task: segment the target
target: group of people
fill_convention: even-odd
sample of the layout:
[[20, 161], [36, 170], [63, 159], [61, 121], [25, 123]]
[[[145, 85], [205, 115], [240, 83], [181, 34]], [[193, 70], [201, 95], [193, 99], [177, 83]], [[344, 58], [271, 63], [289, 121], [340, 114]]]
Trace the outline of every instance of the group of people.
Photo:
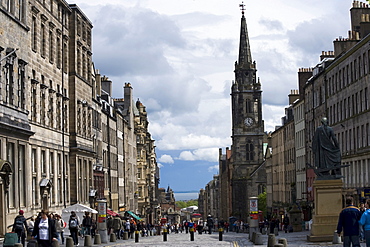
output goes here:
[[346, 199], [346, 206], [340, 213], [338, 222], [337, 227], [337, 233], [339, 236], [343, 233], [344, 238], [343, 245], [345, 247], [351, 247], [351, 243], [353, 247], [360, 247], [361, 240], [366, 240], [366, 246], [370, 247], [370, 199], [367, 199], [366, 204], [361, 204], [359, 208], [353, 205], [353, 199], [350, 197]]
[[[20, 210], [18, 215], [15, 217], [13, 225], [12, 232], [17, 233], [18, 237], [18, 242], [25, 246], [25, 240], [27, 235], [38, 242], [38, 246], [51, 246], [52, 241], [61, 241], [62, 244], [64, 244], [64, 230], [67, 226], [67, 223], [62, 219], [61, 215], [57, 214], [50, 213], [46, 210], [42, 210], [35, 219], [34, 217], [30, 217], [28, 222], [24, 215], [24, 211]], [[78, 245], [78, 236], [82, 234], [82, 238], [85, 235], [94, 235], [96, 226], [95, 221], [89, 214], [89, 212], [85, 212], [84, 218], [81, 225], [76, 214], [73, 210], [68, 221], [68, 227], [72, 238], [75, 245]], [[83, 229], [82, 232], [79, 230]]]
[[[93, 237], [95, 236], [96, 226], [96, 220], [91, 217], [89, 212], [86, 211], [84, 216], [83, 217], [82, 224], [80, 221], [75, 211], [72, 211], [68, 221], [68, 225], [71, 237], [72, 237], [74, 244], [75, 245], [79, 245], [78, 237], [80, 236], [82, 238], [86, 235], [90, 235]], [[62, 238], [62, 243], [63, 245], [64, 241]]]
[[29, 223], [27, 223], [27, 219], [24, 216], [24, 211], [20, 209], [19, 215], [15, 217], [12, 231], [18, 234], [18, 242], [21, 242], [24, 247], [25, 245], [25, 241], [26, 233], [31, 234], [31, 239], [37, 239], [38, 246], [43, 247], [47, 247], [51, 246], [52, 241], [56, 240], [56, 242], [59, 237], [59, 233], [57, 231], [57, 226], [59, 223], [58, 215], [51, 216], [45, 209], [41, 211], [36, 219], [31, 218]]
[[134, 236], [135, 229], [136, 230], [142, 233], [142, 236], [148, 236], [148, 231], [152, 229], [153, 226], [149, 224], [145, 224], [144, 222], [137, 222], [132, 218], [124, 217], [116, 215], [115, 217], [108, 216], [107, 220], [107, 224], [108, 234], [112, 233], [116, 233], [116, 238], [119, 239], [123, 238], [124, 231], [125, 232], [127, 232], [129, 238], [133, 236]]

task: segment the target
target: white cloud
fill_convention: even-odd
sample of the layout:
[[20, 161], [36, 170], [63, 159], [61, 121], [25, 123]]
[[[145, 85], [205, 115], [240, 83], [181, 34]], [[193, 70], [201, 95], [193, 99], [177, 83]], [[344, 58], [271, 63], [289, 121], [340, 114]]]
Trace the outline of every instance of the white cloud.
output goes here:
[[180, 160], [193, 161], [197, 160], [202, 161], [214, 162], [218, 162], [218, 148], [204, 148], [202, 149], [198, 149], [191, 151], [182, 151], [179, 156], [178, 159]]
[[171, 155], [170, 155], [165, 154], [161, 156], [158, 160], [159, 162], [173, 164], [174, 162], [173, 157], [172, 159]]
[[[164, 163], [179, 160], [218, 162], [218, 148], [231, 147], [231, 102], [230, 93], [231, 81], [235, 79], [234, 64], [238, 57], [241, 10], [238, 7], [240, 2], [206, 0], [196, 1], [190, 0], [180, 6], [178, 1], [164, 0], [149, 0], [131, 1], [113, 0], [108, 2], [104, 0], [73, 0], [93, 23], [93, 59], [96, 69], [113, 80], [113, 97], [122, 97], [124, 82], [131, 82], [134, 89], [134, 99], [139, 98], [146, 107], [150, 124], [149, 129], [155, 142], [157, 152], [166, 153], [173, 150], [179, 156], [162, 156]], [[246, 8], [245, 15], [247, 22], [252, 59], [256, 61], [259, 77], [262, 83], [263, 117], [265, 124], [265, 131], [273, 131], [276, 125], [280, 125], [291, 89], [298, 89], [297, 74], [298, 68], [315, 66], [322, 50], [333, 50], [333, 39], [339, 36], [346, 36], [350, 25], [348, 18], [351, 3], [347, 1], [329, 0], [298, 1], [294, 0], [277, 0], [268, 2], [258, 1], [245, 2]], [[161, 169], [161, 176], [165, 173], [165, 169]]]
[[194, 154], [190, 151], [182, 151], [180, 154], [178, 159], [188, 161], [194, 161], [195, 159]]
[[209, 172], [218, 173], [219, 169], [219, 165], [213, 165], [215, 166], [210, 166], [208, 169]]
[[157, 163], [158, 168], [163, 168], [164, 167], [161, 163]]

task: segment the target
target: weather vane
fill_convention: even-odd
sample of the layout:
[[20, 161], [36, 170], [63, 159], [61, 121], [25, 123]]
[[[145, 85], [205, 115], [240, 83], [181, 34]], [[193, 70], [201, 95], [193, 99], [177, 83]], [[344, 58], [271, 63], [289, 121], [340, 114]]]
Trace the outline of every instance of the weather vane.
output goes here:
[[[244, 13], [245, 7], [244, 9], [245, 6], [243, 0], [241, 5], [240, 3], [239, 6], [241, 8], [242, 12], [243, 15]], [[370, 1], [370, 0], [367, 0], [369, 1]]]

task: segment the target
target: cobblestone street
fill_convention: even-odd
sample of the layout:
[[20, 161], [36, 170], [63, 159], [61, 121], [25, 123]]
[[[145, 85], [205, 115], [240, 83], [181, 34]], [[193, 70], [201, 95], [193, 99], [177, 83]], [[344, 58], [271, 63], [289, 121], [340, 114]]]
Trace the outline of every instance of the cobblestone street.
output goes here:
[[[173, 233], [167, 235], [167, 241], [163, 241], [163, 235], [157, 236], [139, 237], [139, 242], [135, 242], [135, 239], [122, 240], [118, 240], [115, 242], [110, 242], [99, 245], [102, 246], [127, 246], [131, 247], [136, 246], [165, 246], [178, 247], [182, 246], [193, 247], [226, 247], [230, 246], [234, 247], [253, 246], [267, 246], [268, 239], [268, 235], [262, 235], [263, 239], [263, 245], [254, 245], [249, 239], [249, 234], [245, 233], [238, 233], [230, 232], [223, 234], [223, 240], [219, 242], [219, 236], [218, 231], [210, 235], [208, 234], [202, 234], [194, 233], [194, 241], [190, 241], [190, 234], [182, 233], [177, 234]], [[307, 241], [307, 236], [309, 231], [286, 233], [280, 231], [278, 236], [276, 236], [276, 243], [279, 238], [286, 238], [289, 247], [318, 247], [325, 246], [340, 247], [344, 245], [340, 244], [333, 244], [329, 242], [312, 243]], [[79, 246], [84, 246], [84, 241], [80, 237], [79, 242]], [[365, 247], [366, 243], [361, 243], [361, 247]]]

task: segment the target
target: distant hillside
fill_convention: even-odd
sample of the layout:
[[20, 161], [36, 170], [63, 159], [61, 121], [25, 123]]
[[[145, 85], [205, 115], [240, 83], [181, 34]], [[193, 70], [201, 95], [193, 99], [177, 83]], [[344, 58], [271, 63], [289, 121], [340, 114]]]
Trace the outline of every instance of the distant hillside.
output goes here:
[[176, 206], [180, 208], [186, 208], [190, 206], [198, 206], [198, 200], [188, 200], [184, 201], [176, 201]]

